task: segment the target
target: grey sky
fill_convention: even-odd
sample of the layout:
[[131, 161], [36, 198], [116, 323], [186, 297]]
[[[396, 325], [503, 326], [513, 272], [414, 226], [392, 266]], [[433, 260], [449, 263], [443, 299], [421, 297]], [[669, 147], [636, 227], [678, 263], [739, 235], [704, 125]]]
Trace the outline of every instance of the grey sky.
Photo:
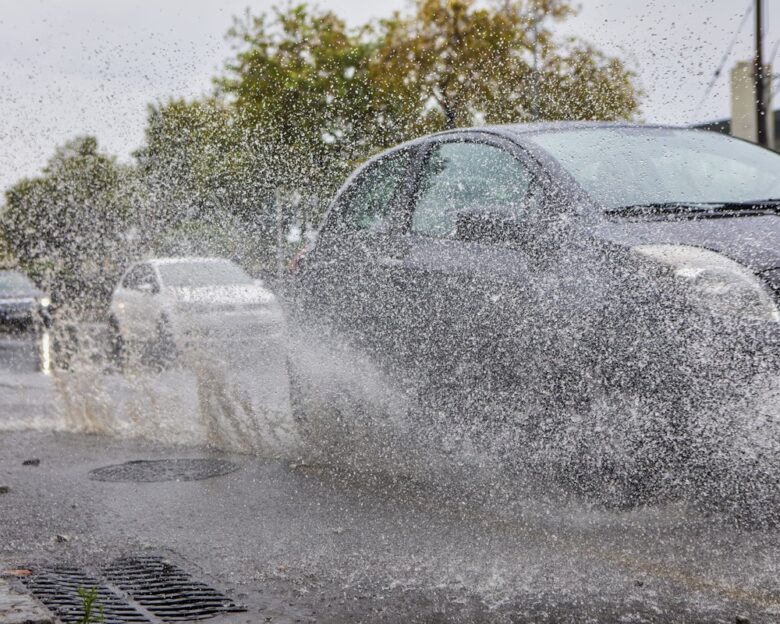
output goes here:
[[[231, 51], [224, 37], [233, 16], [250, 6], [254, 13], [269, 8], [274, 2], [265, 0], [0, 0], [0, 190], [24, 176], [35, 174], [51, 154], [55, 146], [79, 134], [95, 134], [104, 148], [124, 159], [141, 143], [147, 104], [173, 97], [193, 97], [207, 92]], [[621, 55], [638, 74], [640, 87], [644, 90], [643, 115], [644, 120], [677, 123], [728, 116], [728, 75], [723, 76], [695, 118], [695, 108], [747, 5], [747, 0], [581, 0], [582, 12], [560, 30], [560, 35], [573, 34], [584, 38], [609, 53]], [[353, 25], [407, 6], [407, 0], [319, 0], [318, 5], [333, 9]], [[767, 56], [780, 36], [780, 1], [767, 0]], [[752, 19], [745, 27], [727, 65], [752, 55]]]

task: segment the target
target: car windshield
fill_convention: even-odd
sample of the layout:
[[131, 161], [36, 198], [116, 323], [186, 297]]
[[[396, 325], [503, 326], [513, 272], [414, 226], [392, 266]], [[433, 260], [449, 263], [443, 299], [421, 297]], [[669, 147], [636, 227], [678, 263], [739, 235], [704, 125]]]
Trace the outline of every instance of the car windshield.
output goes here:
[[13, 271], [0, 271], [0, 294], [11, 293], [26, 292], [35, 291], [35, 286], [27, 277], [20, 273]]
[[252, 284], [252, 278], [238, 266], [230, 262], [200, 261], [185, 261], [159, 265], [159, 269], [163, 284], [170, 287], [201, 287]]
[[597, 203], [610, 211], [629, 206], [661, 204], [746, 203], [780, 197], [780, 154], [713, 132], [679, 129], [591, 128], [537, 134], [530, 138], [556, 159]]

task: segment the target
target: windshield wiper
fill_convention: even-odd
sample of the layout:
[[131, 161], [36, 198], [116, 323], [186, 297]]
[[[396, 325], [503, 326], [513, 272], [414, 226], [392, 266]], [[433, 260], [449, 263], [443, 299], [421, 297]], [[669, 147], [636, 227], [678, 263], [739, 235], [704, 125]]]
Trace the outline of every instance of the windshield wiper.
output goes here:
[[748, 208], [776, 208], [780, 207], [780, 198], [769, 198], [765, 199], [761, 199], [735, 202], [724, 202], [723, 205], [731, 209]]
[[725, 212], [740, 212], [740, 214], [758, 214], [777, 213], [780, 206], [780, 199], [764, 199], [741, 202], [657, 202], [629, 205], [606, 209], [605, 214], [612, 216], [648, 216], [666, 214], [693, 214], [712, 215], [717, 214], [721, 215]]
[[651, 202], [649, 203], [637, 204], [622, 206], [606, 209], [604, 214], [611, 215], [634, 216], [641, 216], [659, 214], [694, 213], [709, 212], [725, 204], [718, 204], [691, 202]]

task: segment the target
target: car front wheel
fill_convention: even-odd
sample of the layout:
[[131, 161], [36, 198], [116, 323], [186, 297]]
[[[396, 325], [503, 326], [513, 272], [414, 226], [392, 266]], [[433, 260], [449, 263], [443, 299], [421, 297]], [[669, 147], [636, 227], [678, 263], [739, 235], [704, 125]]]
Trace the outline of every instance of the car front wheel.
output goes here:
[[155, 337], [150, 350], [150, 360], [152, 365], [161, 370], [169, 368], [176, 360], [178, 355], [178, 351], [173, 331], [169, 320], [163, 316], [158, 320]]
[[119, 323], [115, 317], [111, 316], [109, 320], [109, 349], [111, 361], [119, 370], [123, 370], [127, 363], [127, 348], [119, 327]]

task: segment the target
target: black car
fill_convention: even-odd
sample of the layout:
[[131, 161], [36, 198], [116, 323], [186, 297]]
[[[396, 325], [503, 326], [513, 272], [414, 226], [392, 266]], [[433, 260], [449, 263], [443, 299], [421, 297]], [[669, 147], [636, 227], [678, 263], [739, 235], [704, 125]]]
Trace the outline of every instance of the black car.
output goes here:
[[25, 275], [19, 271], [9, 270], [0, 270], [0, 331], [11, 332], [27, 331], [32, 330], [40, 323], [48, 323], [50, 300], [48, 296], [42, 291]]
[[301, 346], [291, 358], [293, 408], [312, 445], [339, 444], [347, 454], [357, 448], [356, 436], [384, 435], [400, 419], [438, 427], [436, 437], [469, 437], [464, 431], [496, 432], [498, 425], [511, 452], [542, 473], [557, 465], [557, 474], [581, 489], [615, 487], [633, 492], [657, 490], [698, 457], [697, 442], [723, 422], [723, 408], [756, 400], [759, 385], [777, 379], [780, 325], [780, 154], [716, 133], [669, 127], [573, 122], [485, 127], [444, 132], [400, 145], [368, 161], [350, 177], [332, 202], [315, 245], [297, 262], [291, 309]]

